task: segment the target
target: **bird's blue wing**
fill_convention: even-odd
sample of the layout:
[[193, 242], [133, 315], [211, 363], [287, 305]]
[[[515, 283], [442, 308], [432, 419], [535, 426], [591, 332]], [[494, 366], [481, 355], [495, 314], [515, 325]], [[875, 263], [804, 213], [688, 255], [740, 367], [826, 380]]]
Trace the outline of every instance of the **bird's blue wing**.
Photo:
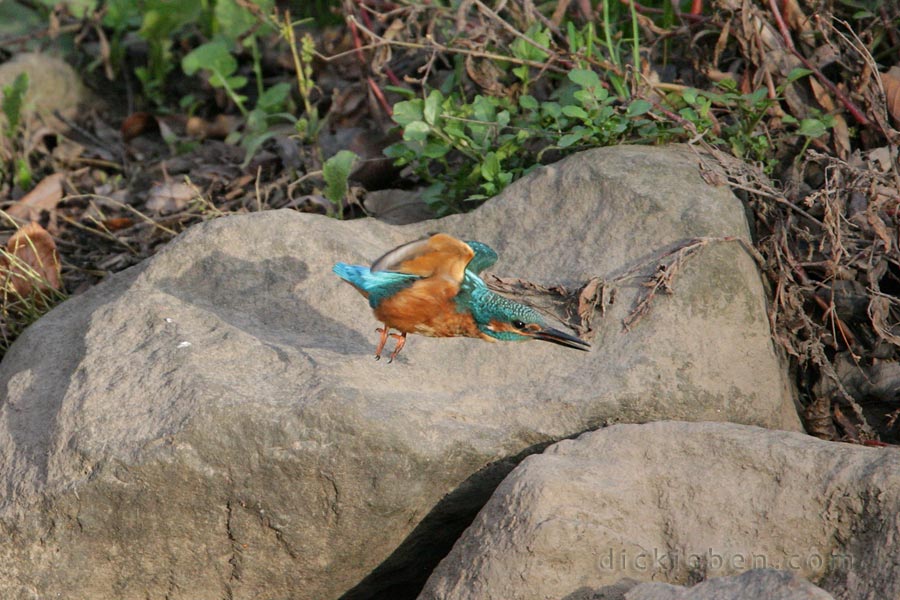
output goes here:
[[495, 264], [498, 259], [498, 255], [492, 248], [485, 244], [480, 242], [467, 240], [465, 243], [474, 251], [474, 256], [465, 268], [476, 275]]
[[392, 296], [400, 291], [409, 287], [416, 281], [422, 279], [418, 275], [386, 271], [373, 272], [368, 267], [356, 265], [348, 265], [344, 263], [336, 263], [332, 270], [340, 277], [351, 284], [367, 297], [372, 308], [378, 307], [383, 300]]

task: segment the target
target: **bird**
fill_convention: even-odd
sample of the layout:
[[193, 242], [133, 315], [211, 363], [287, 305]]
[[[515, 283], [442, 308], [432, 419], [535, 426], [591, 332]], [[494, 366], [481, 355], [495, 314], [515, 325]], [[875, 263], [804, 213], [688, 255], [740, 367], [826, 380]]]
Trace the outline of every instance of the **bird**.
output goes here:
[[550, 327], [539, 312], [530, 306], [513, 301], [490, 290], [479, 274], [499, 260], [497, 253], [488, 245], [475, 241], [464, 241], [444, 233], [437, 233], [394, 248], [376, 260], [370, 267], [337, 263], [332, 271], [367, 298], [376, 319], [384, 325], [375, 331], [381, 334], [374, 357], [379, 360], [389, 338], [394, 338], [396, 343], [388, 362], [393, 362], [405, 345], [407, 334], [413, 333], [431, 337], [470, 337], [490, 341], [523, 341], [537, 339], [584, 351], [590, 350], [590, 344], [574, 336]]

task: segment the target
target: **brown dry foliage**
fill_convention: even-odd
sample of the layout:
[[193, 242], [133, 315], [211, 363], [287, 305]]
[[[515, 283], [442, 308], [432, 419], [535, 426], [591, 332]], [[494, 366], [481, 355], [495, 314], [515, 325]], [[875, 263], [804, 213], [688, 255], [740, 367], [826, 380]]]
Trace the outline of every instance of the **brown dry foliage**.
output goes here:
[[6, 251], [0, 258], [0, 277], [5, 295], [12, 294], [21, 298], [33, 295], [44, 294], [52, 290], [62, 290], [60, 262], [55, 243], [49, 233], [36, 222], [32, 222], [17, 231], [9, 240], [6, 246]]

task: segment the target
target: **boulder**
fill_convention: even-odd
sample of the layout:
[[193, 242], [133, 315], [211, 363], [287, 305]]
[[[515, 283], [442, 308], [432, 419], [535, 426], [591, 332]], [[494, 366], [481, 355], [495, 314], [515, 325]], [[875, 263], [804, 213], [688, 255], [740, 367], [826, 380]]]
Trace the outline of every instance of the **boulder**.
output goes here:
[[[431, 576], [418, 600], [524, 600], [554, 598], [587, 600], [590, 590], [602, 590], [625, 579], [682, 585], [757, 569], [782, 569], [813, 582], [840, 599], [900, 598], [900, 559], [895, 549], [900, 530], [900, 453], [895, 449], [876, 449], [824, 441], [801, 434], [727, 423], [658, 422], [644, 425], [620, 424], [551, 446], [542, 454], [526, 458], [503, 482], [470, 527]], [[709, 583], [673, 596], [668, 588], [638, 586], [625, 594], [625, 598], [793, 598], [783, 593], [751, 594], [745, 590], [769, 588], [788, 576], [768, 573]]]
[[[792, 600], [833, 600], [833, 596], [816, 586], [790, 572], [771, 569], [753, 569], [738, 576], [714, 578], [690, 587], [677, 586], [661, 583], [643, 583], [636, 586], [623, 596], [623, 600], [758, 600], [765, 599]], [[564, 600], [577, 600], [574, 598], [567, 598]]]
[[800, 429], [787, 379], [770, 337], [763, 287], [754, 262], [737, 243], [711, 243], [683, 265], [672, 294], [654, 299], [651, 312], [626, 332], [621, 322], [633, 308], [645, 278], [633, 276], [619, 282], [615, 302], [596, 323], [593, 351], [588, 354], [540, 342], [489, 344], [479, 340], [412, 337], [395, 363], [373, 361], [377, 325], [364, 299], [330, 272], [335, 261], [367, 264], [394, 246], [437, 230], [488, 243], [501, 254], [493, 273], [576, 288], [592, 276], [612, 279], [636, 269], [652, 274], [655, 255], [692, 237], [748, 236], [742, 204], [727, 190], [703, 183], [692, 152], [684, 148], [617, 147], [586, 152], [531, 174], [473, 213], [399, 227], [369, 220], [345, 222], [286, 210], [218, 219], [191, 228], [153, 258], [62, 304], [29, 328], [12, 347], [0, 368], [0, 597], [141, 598], [411, 598], [500, 482], [522, 458], [558, 440], [610, 423], [667, 419], [731, 421], [790, 430]]

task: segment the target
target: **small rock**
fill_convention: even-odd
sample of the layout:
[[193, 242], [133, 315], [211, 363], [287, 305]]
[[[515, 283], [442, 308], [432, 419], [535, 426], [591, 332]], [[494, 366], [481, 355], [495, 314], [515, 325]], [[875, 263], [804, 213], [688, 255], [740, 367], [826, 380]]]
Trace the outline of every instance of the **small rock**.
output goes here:
[[422, 199], [421, 194], [415, 191], [389, 189], [368, 192], [364, 201], [365, 209], [369, 215], [384, 222], [399, 225], [403, 225], [422, 221], [434, 218], [434, 213]]
[[[11, 84], [23, 72], [28, 73], [29, 83], [24, 105], [24, 115], [26, 119], [38, 118], [46, 124], [57, 130], [63, 130], [67, 127], [52, 114], [57, 111], [67, 118], [75, 117], [80, 107], [89, 104], [91, 96], [76, 71], [67, 63], [61, 59], [43, 53], [23, 53], [0, 65], [0, 89]], [[0, 121], [5, 125], [6, 117], [0, 111]]]

